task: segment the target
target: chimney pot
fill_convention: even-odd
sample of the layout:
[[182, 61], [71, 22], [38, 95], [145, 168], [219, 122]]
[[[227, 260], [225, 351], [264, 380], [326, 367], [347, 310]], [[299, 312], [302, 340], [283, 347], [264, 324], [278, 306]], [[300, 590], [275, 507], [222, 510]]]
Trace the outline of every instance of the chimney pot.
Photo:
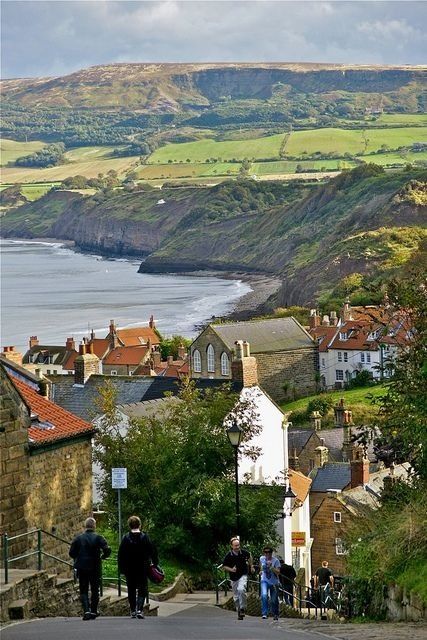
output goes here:
[[39, 344], [39, 340], [38, 340], [37, 336], [30, 336], [29, 341], [29, 347], [30, 349], [33, 347], [38, 345]]

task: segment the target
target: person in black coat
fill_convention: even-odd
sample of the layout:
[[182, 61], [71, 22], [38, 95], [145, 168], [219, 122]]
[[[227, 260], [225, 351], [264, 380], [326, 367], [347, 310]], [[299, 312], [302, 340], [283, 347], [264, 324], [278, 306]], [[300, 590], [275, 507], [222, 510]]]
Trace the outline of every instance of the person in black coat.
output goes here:
[[141, 522], [139, 517], [135, 516], [131, 516], [128, 520], [128, 524], [130, 531], [123, 538], [120, 544], [118, 552], [118, 563], [119, 571], [125, 575], [126, 579], [128, 594], [128, 599], [132, 618], [144, 618], [143, 608], [145, 600], [148, 595], [148, 569], [151, 564], [158, 565], [158, 557], [157, 550], [147, 534], [141, 531]]
[[283, 601], [289, 606], [293, 607], [293, 601], [294, 583], [296, 576], [296, 572], [292, 565], [288, 565], [282, 560], [280, 570], [280, 581], [283, 591]]
[[[74, 565], [79, 581], [80, 598], [83, 606], [83, 620], [95, 619], [98, 615], [99, 592], [101, 560], [110, 557], [111, 551], [105, 538], [95, 532], [96, 522], [94, 518], [90, 517], [85, 520], [85, 532], [75, 537], [71, 544], [69, 552], [70, 557], [74, 559]], [[91, 593], [91, 600], [89, 606], [89, 585]]]

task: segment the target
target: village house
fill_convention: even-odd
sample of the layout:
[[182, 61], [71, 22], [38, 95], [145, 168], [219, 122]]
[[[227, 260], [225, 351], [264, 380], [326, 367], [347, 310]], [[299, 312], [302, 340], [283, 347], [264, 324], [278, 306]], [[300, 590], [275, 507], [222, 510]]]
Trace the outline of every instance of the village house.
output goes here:
[[31, 370], [36, 371], [44, 375], [72, 375], [74, 372], [74, 362], [78, 352], [76, 349], [73, 337], [68, 337], [64, 346], [40, 345], [37, 336], [31, 336], [29, 340], [29, 348], [23, 357], [21, 364], [25, 367], [29, 366]]
[[315, 509], [312, 518], [312, 532], [313, 536], [312, 555], [312, 569], [314, 573], [324, 560], [328, 560], [331, 569], [336, 576], [346, 575], [346, 534], [352, 522], [379, 507], [381, 495], [387, 484], [398, 478], [407, 480], [410, 472], [410, 465], [406, 463], [389, 469], [382, 469], [373, 473], [369, 472], [369, 461], [362, 455], [352, 462], [346, 476], [341, 483], [343, 489], [333, 489], [327, 490], [325, 495]]
[[[80, 528], [85, 518], [92, 514], [92, 447], [91, 442], [94, 431], [93, 425], [63, 409], [48, 399], [46, 383], [20, 366], [2, 357], [0, 363], [2, 425], [0, 431], [1, 469], [2, 480], [0, 493], [1, 499], [0, 530], [10, 537], [22, 534], [34, 529], [42, 529], [48, 533], [43, 535], [43, 550], [52, 555], [68, 560], [68, 545], [46, 534], [52, 534], [69, 542]], [[37, 534], [10, 541], [9, 554], [16, 555], [36, 546]], [[34, 559], [30, 559], [30, 566], [34, 567]]]
[[195, 340], [190, 347], [191, 375], [192, 379], [203, 378], [219, 379], [224, 381], [231, 380], [231, 364], [234, 354], [235, 342], [241, 340], [248, 342], [251, 346], [251, 353], [256, 358], [260, 385], [275, 401], [282, 401], [291, 395], [296, 396], [309, 395], [316, 392], [316, 378], [318, 359], [318, 351], [316, 342], [308, 333], [293, 317], [220, 324], [209, 324]]
[[339, 317], [333, 312], [320, 318], [315, 309], [311, 311], [309, 333], [317, 341], [319, 349], [319, 374], [322, 388], [342, 388], [362, 371], [367, 371], [372, 378], [378, 380], [389, 376], [395, 357], [399, 350], [407, 344], [411, 336], [411, 330], [407, 315], [403, 310], [395, 310], [387, 306], [352, 307], [347, 300], [342, 309]]

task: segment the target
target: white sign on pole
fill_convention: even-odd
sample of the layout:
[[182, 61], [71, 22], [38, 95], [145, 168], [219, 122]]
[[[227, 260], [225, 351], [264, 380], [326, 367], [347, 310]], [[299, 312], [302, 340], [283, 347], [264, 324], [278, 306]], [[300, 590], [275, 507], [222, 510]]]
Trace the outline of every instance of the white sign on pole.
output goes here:
[[112, 489], [127, 489], [127, 468], [112, 468]]

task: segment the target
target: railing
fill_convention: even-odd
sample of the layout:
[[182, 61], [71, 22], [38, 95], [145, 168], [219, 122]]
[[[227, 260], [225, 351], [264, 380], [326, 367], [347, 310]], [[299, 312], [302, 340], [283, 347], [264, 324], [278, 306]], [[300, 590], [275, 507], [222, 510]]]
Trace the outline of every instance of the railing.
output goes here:
[[[9, 565], [12, 563], [25, 558], [33, 556], [37, 556], [37, 570], [41, 572], [43, 563], [43, 557], [47, 557], [52, 559], [73, 569], [73, 563], [53, 555], [43, 550], [43, 543], [42, 536], [43, 534], [70, 546], [70, 542], [59, 537], [42, 529], [35, 529], [24, 533], [9, 537], [7, 533], [2, 534], [3, 548], [3, 558], [5, 578], [5, 584], [8, 584], [9, 576]], [[16, 556], [9, 556], [9, 543], [20, 538], [28, 537], [37, 533], [37, 544], [36, 549]]]

